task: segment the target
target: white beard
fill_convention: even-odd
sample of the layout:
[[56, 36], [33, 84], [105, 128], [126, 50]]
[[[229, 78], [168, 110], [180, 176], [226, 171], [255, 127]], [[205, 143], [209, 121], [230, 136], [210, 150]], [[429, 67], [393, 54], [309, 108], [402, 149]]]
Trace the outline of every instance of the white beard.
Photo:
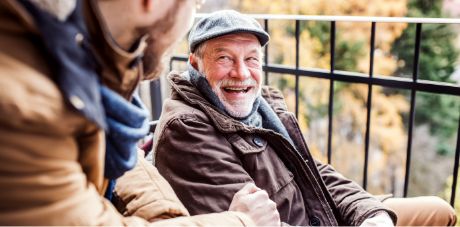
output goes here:
[[220, 101], [224, 106], [226, 111], [233, 117], [240, 118], [245, 117], [251, 113], [256, 97], [260, 96], [261, 90], [260, 85], [257, 89], [252, 95], [240, 100], [236, 100], [230, 101], [226, 99], [221, 88], [224, 84], [228, 85], [229, 84], [240, 84], [253, 85], [257, 87], [257, 83], [254, 79], [249, 79], [243, 82], [239, 81], [236, 82], [231, 80], [225, 80], [221, 81], [217, 84], [215, 88], [212, 88], [213, 92], [216, 94]]

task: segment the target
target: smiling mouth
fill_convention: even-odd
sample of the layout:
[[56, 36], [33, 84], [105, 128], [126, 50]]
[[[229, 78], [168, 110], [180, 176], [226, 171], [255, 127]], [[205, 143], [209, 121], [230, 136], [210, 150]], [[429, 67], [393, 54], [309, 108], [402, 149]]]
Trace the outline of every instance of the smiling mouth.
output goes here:
[[252, 89], [254, 87], [225, 87], [222, 89], [226, 92], [231, 93], [246, 93]]

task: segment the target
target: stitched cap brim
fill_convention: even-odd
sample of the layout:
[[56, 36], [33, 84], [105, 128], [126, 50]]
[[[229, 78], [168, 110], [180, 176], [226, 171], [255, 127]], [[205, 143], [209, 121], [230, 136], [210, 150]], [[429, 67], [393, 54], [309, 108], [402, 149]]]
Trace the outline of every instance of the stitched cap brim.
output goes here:
[[261, 33], [261, 32], [248, 29], [245, 29], [237, 28], [235, 29], [227, 29], [218, 31], [211, 34], [208, 34], [204, 37], [197, 37], [194, 42], [190, 47], [191, 53], [192, 51], [193, 53], [197, 46], [204, 42], [212, 39], [215, 38], [226, 35], [238, 33], [250, 33], [256, 36], [258, 39], [262, 47], [266, 45], [267, 44], [269, 40], [269, 36], [265, 33]]

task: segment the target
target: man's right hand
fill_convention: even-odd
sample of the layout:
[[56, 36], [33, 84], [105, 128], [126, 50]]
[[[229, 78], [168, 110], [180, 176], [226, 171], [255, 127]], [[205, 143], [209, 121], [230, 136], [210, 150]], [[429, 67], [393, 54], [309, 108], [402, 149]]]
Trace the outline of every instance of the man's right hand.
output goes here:
[[279, 213], [276, 207], [276, 203], [271, 200], [268, 195], [266, 191], [259, 188], [252, 183], [248, 183], [240, 190], [235, 194], [229, 208], [229, 211], [237, 211], [242, 212], [246, 214], [252, 218], [256, 225], [261, 226], [280, 226], [280, 218]]

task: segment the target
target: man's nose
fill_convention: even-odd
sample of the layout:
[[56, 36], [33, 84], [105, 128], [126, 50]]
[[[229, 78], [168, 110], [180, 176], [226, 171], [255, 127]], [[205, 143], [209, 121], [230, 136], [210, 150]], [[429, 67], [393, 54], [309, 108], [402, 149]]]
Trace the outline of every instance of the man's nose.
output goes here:
[[245, 63], [244, 61], [240, 61], [236, 64], [235, 64], [234, 68], [233, 68], [231, 76], [234, 78], [237, 78], [243, 80], [249, 78], [251, 74], [250, 73], [249, 69]]

